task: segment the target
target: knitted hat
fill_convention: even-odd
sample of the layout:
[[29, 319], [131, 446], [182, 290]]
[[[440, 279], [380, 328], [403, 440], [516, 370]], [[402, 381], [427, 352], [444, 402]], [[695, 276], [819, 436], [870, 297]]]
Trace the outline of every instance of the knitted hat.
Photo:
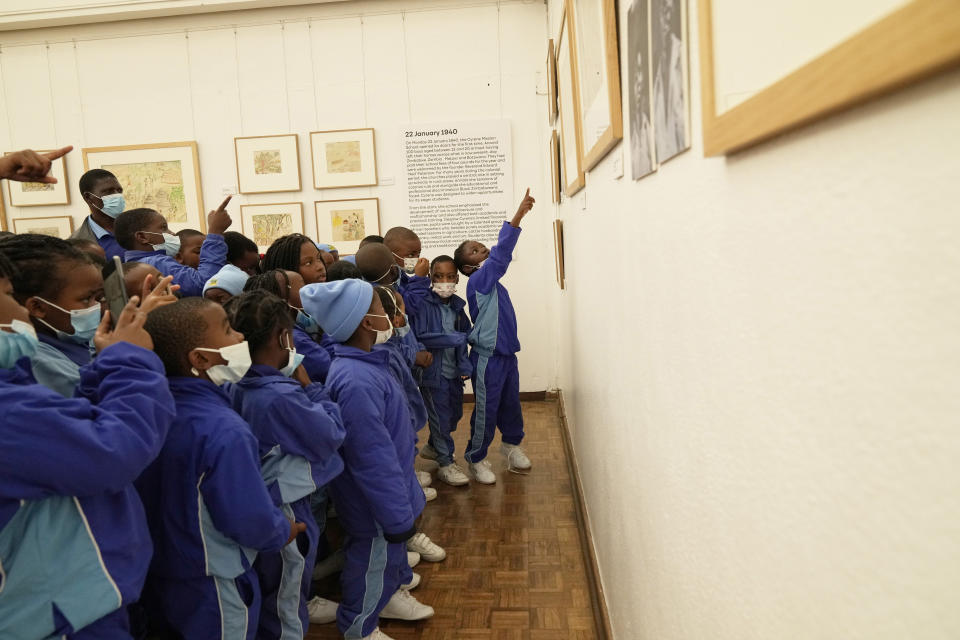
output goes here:
[[207, 281], [203, 289], [203, 295], [210, 289], [217, 288], [222, 289], [234, 296], [239, 295], [242, 291], [245, 284], [249, 277], [247, 273], [232, 264], [228, 264]]
[[342, 343], [352, 336], [369, 310], [374, 294], [372, 285], [359, 279], [348, 279], [327, 283], [317, 283], [304, 286], [300, 291], [300, 295], [304, 311], [314, 318], [334, 341]]

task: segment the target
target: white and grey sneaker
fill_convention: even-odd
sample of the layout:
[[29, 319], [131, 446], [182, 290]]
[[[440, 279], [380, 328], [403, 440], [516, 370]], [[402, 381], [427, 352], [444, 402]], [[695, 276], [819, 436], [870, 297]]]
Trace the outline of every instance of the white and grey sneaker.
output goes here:
[[433, 608], [427, 605], [422, 604], [412, 595], [407, 591], [398, 589], [391, 597], [387, 604], [380, 613], [380, 618], [405, 620], [410, 621], [422, 620], [433, 616], [435, 612]]
[[307, 602], [307, 606], [310, 622], [316, 624], [325, 624], [335, 621], [338, 607], [338, 603], [317, 596]]
[[437, 476], [440, 480], [452, 486], [461, 486], [469, 484], [469, 479], [460, 467], [455, 463], [439, 467]]
[[400, 585], [399, 589], [407, 591], [411, 591], [417, 587], [421, 582], [421, 576], [415, 572], [413, 572], [411, 581], [408, 583]]
[[430, 562], [440, 562], [446, 558], [446, 553], [444, 549], [430, 540], [431, 539], [422, 532], [416, 534], [407, 541], [407, 550], [418, 552], [423, 560]]
[[416, 475], [419, 483], [422, 488], [429, 487], [432, 483], [432, 477], [429, 472], [423, 471], [416, 471]]
[[428, 502], [434, 500], [438, 496], [436, 489], [430, 487], [422, 488], [425, 496], [425, 500]]
[[371, 634], [361, 639], [362, 640], [395, 640], [389, 636], [377, 627]]
[[421, 557], [419, 553], [411, 551], [407, 551], [407, 562], [410, 568], [414, 568], [420, 563]]
[[514, 445], [506, 443], [501, 443], [501, 453], [506, 457], [508, 470], [515, 473], [521, 473], [529, 471], [532, 467], [532, 464], [525, 452], [519, 445]]
[[476, 481], [482, 484], [492, 485], [496, 483], [496, 477], [491, 468], [490, 464], [487, 460], [483, 460], [476, 463], [468, 463], [468, 469]]

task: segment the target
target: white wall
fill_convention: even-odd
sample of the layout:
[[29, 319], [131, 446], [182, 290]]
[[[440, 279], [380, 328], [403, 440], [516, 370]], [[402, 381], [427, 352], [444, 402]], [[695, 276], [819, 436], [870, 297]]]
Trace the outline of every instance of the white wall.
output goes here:
[[[587, 177], [587, 188], [557, 210], [565, 225], [568, 289], [562, 294], [561, 376], [616, 638], [623, 640], [956, 639], [960, 636], [960, 312], [960, 72], [955, 71], [730, 158], [702, 158], [698, 42], [691, 38], [693, 148], [641, 182], [611, 178], [617, 155], [630, 167], [628, 145], [621, 145]], [[549, 0], [551, 34], [555, 38], [561, 0]], [[620, 2], [621, 51], [625, 50], [627, 2]], [[697, 34], [696, 10], [692, 11], [690, 33]]]
[[[235, 229], [240, 230], [239, 204], [303, 201], [306, 234], [317, 237], [313, 201], [376, 196], [380, 198], [382, 231], [408, 222], [401, 171], [400, 128], [410, 123], [506, 118], [512, 121], [516, 201], [528, 185], [549, 202], [548, 177], [540, 158], [548, 147], [539, 123], [546, 120], [544, 99], [536, 94], [544, 72], [545, 5], [529, 1], [464, 3], [439, 0], [374, 0], [23, 31], [5, 32], [0, 49], [0, 149], [52, 148], [71, 143], [78, 149], [67, 157], [72, 201], [68, 209], [78, 225], [87, 212], [75, 185], [83, 170], [80, 147], [190, 140], [198, 141], [204, 201], [212, 209], [236, 183], [233, 138], [239, 136], [299, 133], [302, 193], [236, 195], [231, 205]], [[391, 186], [317, 191], [312, 188], [309, 131], [374, 126], [381, 183], [395, 181]], [[556, 292], [540, 284], [552, 278], [553, 264], [549, 209], [543, 215], [529, 217], [516, 266], [508, 277], [520, 316], [536, 318], [555, 306]], [[554, 327], [546, 332], [533, 321], [521, 322], [521, 389], [540, 390], [555, 386]], [[62, 215], [63, 207], [8, 208], [8, 218]]]

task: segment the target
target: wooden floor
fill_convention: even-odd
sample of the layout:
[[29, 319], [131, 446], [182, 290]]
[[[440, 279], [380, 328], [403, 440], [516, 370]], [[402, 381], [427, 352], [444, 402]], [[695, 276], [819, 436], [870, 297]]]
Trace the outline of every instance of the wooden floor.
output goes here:
[[[572, 488], [565, 457], [557, 402], [523, 402], [526, 429], [525, 448], [535, 467], [527, 476], [507, 472], [497, 436], [488, 456], [498, 479], [495, 486], [471, 485], [455, 488], [433, 479], [440, 496], [426, 506], [420, 529], [447, 550], [447, 560], [437, 564], [422, 562], [415, 570], [424, 579], [413, 595], [436, 610], [434, 618], [418, 623], [383, 621], [382, 630], [397, 640], [593, 640], [597, 637], [576, 517]], [[473, 405], [465, 405], [465, 415], [455, 435], [459, 460], [469, 435], [469, 415]], [[312, 625], [306, 637], [312, 639], [341, 638], [335, 624]], [[436, 465], [418, 458], [418, 467], [428, 471]], [[421, 434], [421, 444], [426, 436], [426, 428]]]

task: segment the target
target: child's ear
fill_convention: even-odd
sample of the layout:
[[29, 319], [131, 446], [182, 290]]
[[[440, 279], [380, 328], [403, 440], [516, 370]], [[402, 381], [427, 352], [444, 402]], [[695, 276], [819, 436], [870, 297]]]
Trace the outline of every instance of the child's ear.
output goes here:
[[46, 309], [36, 297], [30, 297], [25, 301], [24, 306], [28, 311], [30, 317], [45, 318], [47, 313]]
[[196, 375], [200, 372], [205, 371], [216, 364], [211, 357], [215, 355], [219, 358], [219, 354], [214, 354], [194, 349], [186, 355], [192, 371]]

